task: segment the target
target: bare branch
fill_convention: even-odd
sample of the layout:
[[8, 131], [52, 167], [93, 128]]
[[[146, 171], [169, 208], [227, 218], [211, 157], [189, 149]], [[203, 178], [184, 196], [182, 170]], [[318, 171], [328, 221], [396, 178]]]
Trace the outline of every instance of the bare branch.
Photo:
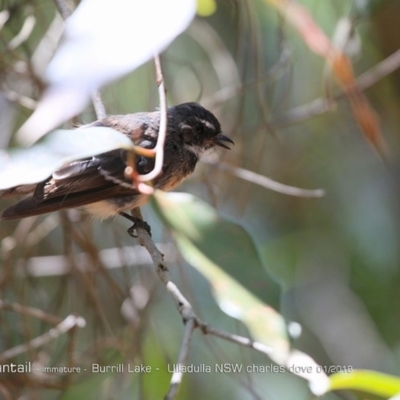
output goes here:
[[32, 32], [36, 22], [36, 17], [35, 19], [34, 15], [29, 15], [25, 20], [22, 26], [20, 31], [8, 44], [8, 49], [13, 50], [15, 49], [23, 43], [28, 40]]
[[317, 198], [325, 196], [325, 191], [322, 189], [308, 190], [286, 185], [275, 181], [267, 177], [248, 170], [242, 168], [236, 167], [223, 163], [219, 163], [218, 166], [219, 167], [230, 172], [236, 176], [240, 178], [251, 182], [272, 190], [281, 193], [293, 196], [302, 197], [313, 198]]
[[173, 374], [171, 378], [170, 388], [168, 392], [164, 398], [164, 400], [172, 400], [176, 398], [180, 384], [181, 384], [183, 375], [182, 368], [186, 363], [188, 355], [189, 347], [193, 332], [196, 327], [196, 321], [193, 319], [191, 319], [186, 322], [185, 327], [184, 337], [183, 337], [177, 363], [177, 370]]
[[2, 29], [5, 23], [6, 23], [10, 16], [10, 14], [8, 10], [2, 10], [0, 13], [0, 30]]
[[[297, 123], [332, 110], [335, 108], [335, 102], [346, 98], [346, 92], [341, 92], [331, 98], [317, 98], [309, 103], [294, 108], [290, 110], [279, 120], [273, 123], [274, 128], [280, 128]], [[364, 90], [372, 86], [380, 80], [396, 70], [400, 67], [400, 50], [397, 51], [376, 65], [366, 72], [360, 75], [357, 80], [358, 87], [360, 90]]]
[[168, 268], [164, 262], [164, 255], [159, 251], [146, 230], [140, 227], [137, 230], [139, 243], [146, 248], [150, 255], [156, 268], [156, 271], [160, 279], [173, 299], [178, 310], [182, 317], [185, 327], [185, 331], [178, 359], [178, 363], [179, 369], [172, 376], [169, 390], [165, 397], [165, 400], [173, 400], [177, 394], [179, 386], [182, 380], [182, 374], [180, 370], [182, 366], [186, 363], [191, 337], [195, 328], [203, 324], [195, 314], [189, 301], [186, 299], [172, 280]]
[[28, 316], [36, 318], [54, 325], [60, 324], [61, 320], [59, 317], [46, 313], [39, 309], [26, 306], [16, 303], [7, 303], [1, 300], [0, 301], [0, 310], [11, 311]]
[[[17, 264], [17, 277], [33, 276], [34, 277], [67, 275], [71, 270], [68, 257], [61, 255], [51, 255], [49, 256], [38, 256], [30, 257], [26, 262]], [[148, 253], [140, 246], [127, 246], [120, 248], [114, 248], [102, 249], [98, 251], [100, 262], [108, 269], [121, 268], [121, 256], [127, 260], [134, 260], [137, 265], [149, 265]], [[86, 272], [92, 271], [92, 267], [87, 265], [88, 252], [80, 252], [75, 255], [80, 270]], [[175, 262], [175, 258], [172, 245], [160, 243], [156, 245], [160, 250], [171, 255], [167, 262]], [[14, 249], [15, 245], [11, 243]]]
[[61, 16], [64, 20], [68, 18], [72, 13], [71, 9], [70, 9], [65, 0], [54, 0], [55, 6], [56, 4], [57, 9]]
[[364, 90], [368, 88], [400, 67], [400, 49], [395, 52], [379, 63], [366, 72], [360, 75], [358, 79], [358, 84], [360, 88]]
[[149, 173], [144, 175], [140, 175], [139, 178], [141, 182], [149, 181], [157, 177], [161, 172], [163, 164], [164, 154], [164, 145], [166, 136], [167, 128], [167, 110], [166, 91], [163, 76], [162, 68], [160, 58], [157, 54], [154, 59], [156, 71], [156, 78], [158, 87], [160, 102], [160, 123], [157, 141], [157, 143], [154, 149], [155, 156], [156, 156], [154, 169]]
[[106, 110], [99, 91], [97, 91], [92, 94], [92, 102], [96, 115], [97, 119], [102, 119], [106, 117]]
[[86, 323], [82, 317], [73, 315], [69, 315], [60, 323], [56, 327], [51, 329], [47, 332], [33, 339], [27, 343], [22, 344], [14, 347], [3, 352], [0, 356], [0, 364], [33, 348], [38, 348], [55, 339], [61, 335], [76, 327], [84, 327]]
[[252, 339], [238, 335], [225, 332], [216, 329], [205, 324], [199, 327], [202, 329], [203, 333], [215, 336], [242, 346], [253, 349], [257, 351], [266, 355], [270, 355], [272, 351], [270, 347], [263, 344], [259, 342], [253, 341]]
[[[138, 227], [138, 239], [140, 244], [146, 248], [151, 257], [158, 276], [170, 294], [174, 301], [178, 310], [182, 316], [183, 320], [185, 321], [191, 318], [197, 318], [193, 311], [191, 306], [187, 299], [182, 295], [177, 286], [173, 283], [167, 266], [164, 261], [164, 256], [158, 249], [146, 230]], [[135, 216], [137, 212], [135, 208]]]
[[28, 109], [33, 110], [36, 108], [37, 103], [38, 102], [26, 96], [20, 94], [12, 90], [8, 90], [3, 92], [3, 94], [9, 101], [14, 102], [15, 102]]

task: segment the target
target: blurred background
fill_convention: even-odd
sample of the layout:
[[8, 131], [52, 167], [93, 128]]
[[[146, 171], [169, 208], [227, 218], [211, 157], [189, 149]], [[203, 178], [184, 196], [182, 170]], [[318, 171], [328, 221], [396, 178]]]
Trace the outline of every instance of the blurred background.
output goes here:
[[[293, 29], [266, 0], [218, 0], [216, 11], [207, 18], [197, 17], [186, 31], [161, 55], [170, 105], [196, 100], [217, 115], [225, 133], [236, 142], [231, 151], [220, 151], [210, 164], [199, 165], [194, 175], [177, 190], [194, 194], [212, 205], [222, 217], [242, 225], [255, 241], [264, 266], [256, 271], [239, 262], [228, 272], [285, 318], [292, 330], [292, 344], [332, 371], [350, 367], [400, 374], [400, 204], [399, 200], [400, 142], [400, 72], [382, 72], [378, 64], [400, 49], [400, 2], [396, 0], [299, 0], [329, 38], [351, 58], [356, 76], [365, 75], [365, 93], [378, 115], [389, 154], [384, 161], [365, 139], [323, 59], [312, 53]], [[88, 370], [82, 373], [0, 373], [0, 398], [9, 399], [161, 399], [167, 391], [171, 375], [166, 366], [176, 361], [183, 332], [180, 316], [155, 273], [146, 252], [125, 232], [129, 225], [120, 218], [105, 222], [88, 221], [76, 209], [66, 212], [10, 222], [0, 221], [0, 353], [40, 336], [71, 313], [84, 317], [87, 326], [76, 329], [2, 362], [23, 363], [29, 361], [40, 367], [79, 366]], [[51, 0], [2, 0], [0, 10], [0, 147], [13, 146], [14, 134], [31, 113], [45, 85], [41, 77], [62, 33], [62, 20]], [[239, 373], [186, 373], [177, 399], [312, 399], [305, 381], [288, 373], [247, 374], [244, 370]], [[152, 227], [153, 238], [165, 254], [175, 281], [203, 320], [225, 331], [249, 335], [244, 325], [224, 314], [213, 299], [208, 282], [180, 257], [170, 236], [149, 205], [141, 210]], [[101, 91], [108, 114], [155, 110], [159, 103], [154, 68], [152, 61]], [[190, 349], [188, 364], [238, 363], [244, 365], [274, 365], [267, 357], [196, 331]], [[239, 177], [227, 166], [240, 167], [297, 188], [325, 190], [324, 197], [310, 198], [282, 194]], [[127, 362], [152, 366], [151, 374], [91, 373], [91, 364], [112, 365]], [[365, 399], [360, 393], [326, 394], [325, 399]], [[68, 126], [97, 119], [90, 107]], [[43, 314], [33, 314], [26, 307], [42, 310]], [[1, 199], [1, 209], [11, 203]], [[234, 244], [224, 251], [235, 252]], [[10, 18], [2, 20], [7, 9]], [[393, 61], [400, 65], [400, 55]]]

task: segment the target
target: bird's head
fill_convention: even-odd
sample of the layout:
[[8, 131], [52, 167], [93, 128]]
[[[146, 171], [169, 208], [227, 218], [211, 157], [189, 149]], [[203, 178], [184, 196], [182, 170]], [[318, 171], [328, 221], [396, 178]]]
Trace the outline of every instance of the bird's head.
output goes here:
[[198, 160], [211, 152], [218, 146], [230, 149], [226, 143], [234, 144], [233, 140], [222, 134], [220, 124], [216, 117], [209, 111], [197, 103], [184, 103], [169, 109], [169, 113], [173, 110], [174, 117], [176, 120], [179, 134], [186, 149], [195, 154]]

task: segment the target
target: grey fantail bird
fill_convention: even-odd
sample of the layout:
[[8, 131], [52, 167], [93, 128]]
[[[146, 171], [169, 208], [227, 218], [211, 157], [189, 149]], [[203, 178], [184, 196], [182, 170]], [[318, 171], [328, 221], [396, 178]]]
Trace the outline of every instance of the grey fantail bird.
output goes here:
[[[138, 222], [126, 212], [145, 203], [148, 197], [137, 190], [125, 173], [127, 152], [123, 150], [115, 150], [103, 154], [72, 162], [55, 171], [49, 178], [35, 185], [21, 186], [7, 189], [1, 193], [1, 198], [24, 194], [29, 195], [22, 200], [3, 211], [1, 219], [17, 219], [75, 207], [83, 207], [89, 214], [102, 218], [107, 218], [120, 214], [133, 221]], [[232, 140], [222, 134], [220, 124], [213, 114], [198, 104], [194, 103], [185, 103], [168, 108], [167, 117], [168, 122], [164, 150], [164, 161], [161, 174], [153, 180], [155, 188], [166, 191], [174, 189], [182, 180], [193, 172], [199, 159], [219, 146], [229, 149], [225, 142], [234, 144]], [[113, 115], [79, 128], [94, 127], [110, 127], [127, 135], [135, 145], [147, 149], [152, 149], [156, 146], [160, 122], [160, 111], [121, 115]], [[140, 156], [136, 158], [136, 169], [139, 174], [146, 174], [154, 169], [155, 158]]]

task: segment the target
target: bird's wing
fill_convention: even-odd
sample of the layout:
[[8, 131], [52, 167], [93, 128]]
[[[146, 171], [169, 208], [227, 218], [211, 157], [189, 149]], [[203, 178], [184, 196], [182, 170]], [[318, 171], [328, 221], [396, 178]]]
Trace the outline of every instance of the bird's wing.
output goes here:
[[35, 191], [36, 187], [36, 184], [31, 184], [27, 185], [21, 185], [9, 188], [10, 189], [1, 190], [0, 193], [0, 198], [6, 198], [31, 194]]
[[[0, 197], [8, 197], [28, 192], [32, 195], [5, 210], [2, 215], [3, 219], [19, 218], [46, 213], [63, 209], [82, 206], [95, 202], [115, 197], [127, 195], [140, 195], [130, 179], [126, 177], [124, 173], [126, 166], [126, 150], [116, 150], [110, 152], [82, 160], [78, 160], [70, 163], [57, 170], [46, 180], [36, 185], [22, 186], [8, 189], [2, 193]], [[143, 174], [150, 172], [154, 166], [154, 159], [138, 156], [135, 161], [137, 172]], [[145, 125], [135, 127], [136, 144], [141, 147], [148, 148], [154, 148], [155, 140], [146, 136], [140, 135], [139, 129], [145, 129]], [[103, 121], [94, 122], [97, 126], [110, 126], [113, 124], [99, 124]], [[123, 128], [123, 133], [132, 134], [127, 132]]]
[[30, 196], [22, 200], [3, 211], [1, 218], [5, 220], [11, 219], [22, 218], [62, 210], [68, 208], [73, 208], [116, 197], [129, 195], [134, 196], [140, 194], [136, 191], [121, 188], [120, 186], [113, 185], [108, 187], [103, 187], [99, 189], [70, 194], [63, 197], [55, 197], [38, 203], [34, 196]]
[[[140, 194], [131, 181], [124, 176], [124, 172], [126, 165], [123, 159], [119, 156], [107, 154], [95, 157], [89, 160], [82, 160], [76, 161], [56, 171], [51, 178], [36, 185], [34, 192], [31, 195], [5, 210], [2, 215], [2, 219], [8, 219], [21, 218], [33, 215], [37, 215], [69, 208], [77, 207], [103, 200], [120, 196], [139, 196]], [[141, 163], [139, 159], [136, 164]]]

